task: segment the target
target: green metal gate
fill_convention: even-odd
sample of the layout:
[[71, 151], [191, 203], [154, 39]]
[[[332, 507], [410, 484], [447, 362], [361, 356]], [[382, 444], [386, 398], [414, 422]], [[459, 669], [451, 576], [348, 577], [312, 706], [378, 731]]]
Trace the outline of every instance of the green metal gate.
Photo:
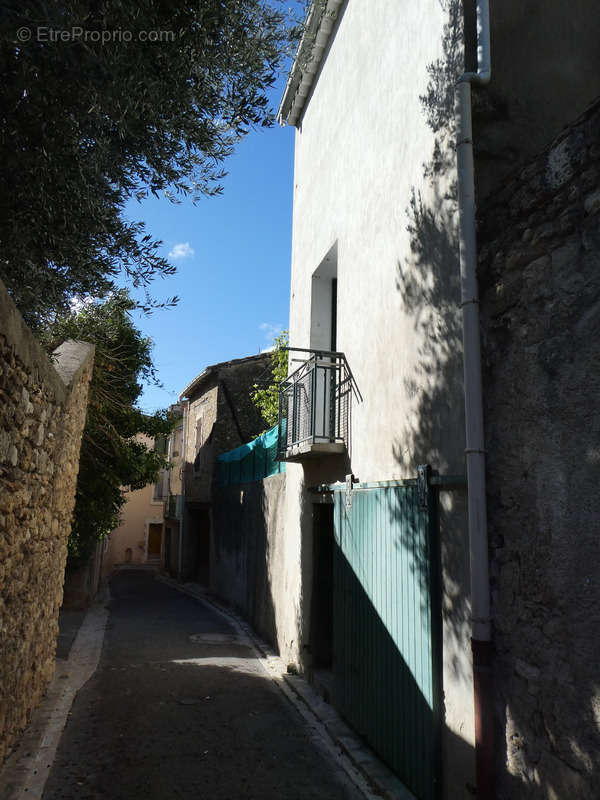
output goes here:
[[350, 723], [389, 765], [419, 800], [429, 800], [438, 796], [440, 773], [440, 684], [441, 628], [438, 585], [438, 545], [432, 496], [416, 479], [384, 484], [334, 484], [334, 533], [333, 646], [334, 700], [337, 707]]

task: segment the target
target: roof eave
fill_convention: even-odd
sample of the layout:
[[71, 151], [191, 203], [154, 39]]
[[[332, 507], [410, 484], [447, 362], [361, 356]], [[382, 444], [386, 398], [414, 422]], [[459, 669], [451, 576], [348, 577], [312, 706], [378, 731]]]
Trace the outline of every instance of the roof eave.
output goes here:
[[179, 396], [180, 403], [185, 398], [189, 399], [190, 396], [202, 381], [210, 375], [214, 371], [214, 367], [208, 367], [194, 378], [183, 390]]
[[208, 366], [187, 385], [179, 395], [179, 403], [184, 399], [189, 400], [192, 394], [196, 391], [200, 384], [213, 375], [218, 373], [221, 369], [241, 363], [262, 358], [266, 355], [271, 355], [266, 351], [249, 356], [233, 359]]
[[288, 78], [285, 90], [278, 110], [277, 119], [281, 125], [297, 125], [320, 68], [337, 20], [339, 9], [346, 0], [313, 0], [308, 14], [304, 32], [297, 50]]

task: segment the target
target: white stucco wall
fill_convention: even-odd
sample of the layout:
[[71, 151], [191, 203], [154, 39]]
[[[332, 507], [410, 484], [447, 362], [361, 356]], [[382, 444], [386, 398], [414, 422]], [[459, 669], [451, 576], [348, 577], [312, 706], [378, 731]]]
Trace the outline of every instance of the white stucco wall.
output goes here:
[[[426, 65], [438, 58], [444, 15], [437, 0], [424, 0], [418, 4], [394, 0], [350, 0], [296, 136], [293, 252], [292, 261], [291, 344], [309, 347], [312, 275], [335, 242], [338, 246], [338, 348], [345, 352], [365, 400], [354, 409], [352, 466], [362, 481], [406, 476], [425, 454], [414, 453], [402, 465], [395, 454], [394, 445], [404, 446], [407, 430], [417, 427], [418, 393], [405, 390], [404, 381], [415, 379], [422, 336], [413, 315], [407, 312], [397, 285], [398, 266], [409, 268], [411, 257], [407, 211], [413, 186], [424, 193], [425, 200], [431, 193], [423, 178], [423, 164], [430, 160], [435, 138], [426, 124], [419, 96], [425, 92], [427, 81]], [[444, 471], [462, 468], [462, 443], [453, 431], [438, 447]]]
[[[337, 243], [337, 349], [345, 353], [365, 401], [353, 406], [351, 470], [362, 482], [414, 477], [418, 463], [429, 463], [442, 474], [464, 474], [464, 434], [462, 384], [456, 219], [452, 205], [442, 198], [455, 178], [454, 166], [439, 176], [432, 187], [423, 166], [432, 163], [435, 135], [428, 125], [420, 97], [427, 92], [427, 65], [443, 58], [443, 27], [448, 17], [439, 0], [349, 0], [296, 132], [290, 331], [291, 346], [310, 347], [313, 273]], [[468, 613], [468, 547], [463, 495], [451, 493], [442, 496], [441, 527], [444, 580], [444, 671], [446, 795], [455, 798], [469, 797], [466, 784], [472, 781], [473, 705]], [[326, 460], [287, 467], [284, 605], [281, 623], [286, 658], [301, 663], [310, 615], [310, 562], [304, 572], [311, 553], [311, 508], [304, 487], [343, 477], [347, 465]], [[416, 223], [409, 210], [412, 192], [420, 193], [426, 212]]]

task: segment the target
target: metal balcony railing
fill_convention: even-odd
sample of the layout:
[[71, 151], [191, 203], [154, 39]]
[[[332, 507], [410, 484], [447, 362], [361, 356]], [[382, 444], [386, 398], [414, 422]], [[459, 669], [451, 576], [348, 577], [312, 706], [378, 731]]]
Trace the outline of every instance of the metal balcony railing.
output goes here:
[[299, 348], [287, 348], [292, 352], [308, 353], [309, 357], [281, 384], [279, 398], [279, 425], [278, 460], [285, 460], [314, 452], [340, 452], [350, 449], [350, 423], [353, 394], [357, 400], [362, 400], [344, 354], [340, 352], [306, 350]]

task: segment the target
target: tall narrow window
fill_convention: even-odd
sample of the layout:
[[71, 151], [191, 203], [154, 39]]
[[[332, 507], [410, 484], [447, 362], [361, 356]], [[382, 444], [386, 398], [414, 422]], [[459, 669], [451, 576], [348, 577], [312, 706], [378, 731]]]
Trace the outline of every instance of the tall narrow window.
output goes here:
[[[338, 293], [337, 274], [337, 242], [329, 250], [312, 276], [311, 297], [311, 325], [310, 346], [311, 350], [337, 351], [337, 297]], [[312, 376], [311, 382], [306, 388], [305, 404], [311, 411], [313, 422], [313, 437], [326, 440], [335, 436], [336, 424], [336, 382], [335, 361], [328, 356], [317, 358], [317, 364]]]
[[194, 475], [200, 472], [200, 464], [201, 450], [203, 443], [202, 431], [203, 427], [203, 423], [202, 416], [199, 414], [196, 419], [195, 432], [195, 447], [194, 470]]
[[311, 319], [310, 348], [335, 351], [337, 346], [337, 242], [328, 252], [312, 276], [311, 297]]
[[337, 278], [333, 278], [331, 282], [331, 351], [337, 351]]

